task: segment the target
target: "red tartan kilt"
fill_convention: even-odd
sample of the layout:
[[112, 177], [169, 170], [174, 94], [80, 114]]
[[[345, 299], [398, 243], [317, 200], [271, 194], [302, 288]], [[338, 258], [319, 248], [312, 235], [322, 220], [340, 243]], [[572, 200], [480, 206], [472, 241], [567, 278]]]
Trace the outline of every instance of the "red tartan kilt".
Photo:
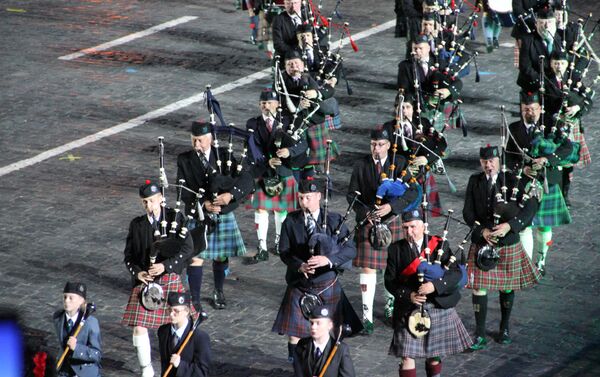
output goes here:
[[521, 241], [514, 245], [501, 247], [499, 251], [500, 260], [496, 268], [485, 272], [479, 269], [475, 264], [475, 257], [480, 246], [475, 244], [471, 245], [467, 264], [468, 288], [477, 289], [502, 290], [520, 290], [535, 285], [541, 277], [540, 273], [535, 267], [522, 246]]
[[280, 195], [272, 197], [267, 195], [264, 190], [262, 183], [259, 183], [257, 189], [252, 196], [251, 205], [247, 205], [246, 208], [260, 209], [270, 211], [285, 211], [290, 212], [296, 209], [296, 205], [297, 183], [293, 176], [282, 177], [284, 184], [284, 189]]
[[[143, 284], [138, 285], [134, 287], [125, 310], [121, 324], [129, 326], [139, 326], [147, 328], [157, 329], [161, 325], [166, 323], [170, 320], [166, 302], [166, 298], [170, 292], [184, 292], [185, 290], [179, 275], [174, 273], [170, 273], [162, 276], [158, 282], [163, 287], [163, 295], [164, 302], [158, 309], [151, 311], [147, 310], [140, 302], [140, 295]], [[192, 317], [196, 318], [196, 313], [193, 307], [191, 307]]]
[[583, 133], [581, 132], [580, 123], [576, 122], [573, 126], [573, 141], [580, 144], [580, 149], [579, 154], [580, 158], [576, 165], [579, 168], [583, 168], [591, 164], [591, 155], [588, 147]]
[[[353, 266], [358, 267], [385, 270], [387, 262], [387, 248], [383, 249], [377, 249], [372, 246], [368, 239], [369, 230], [371, 229], [372, 225], [368, 223], [358, 231], [357, 231], [355, 239], [357, 247], [357, 256], [353, 261]], [[397, 216], [395, 219], [387, 224], [392, 234], [392, 243], [398, 241], [402, 236], [402, 225], [400, 216]]]

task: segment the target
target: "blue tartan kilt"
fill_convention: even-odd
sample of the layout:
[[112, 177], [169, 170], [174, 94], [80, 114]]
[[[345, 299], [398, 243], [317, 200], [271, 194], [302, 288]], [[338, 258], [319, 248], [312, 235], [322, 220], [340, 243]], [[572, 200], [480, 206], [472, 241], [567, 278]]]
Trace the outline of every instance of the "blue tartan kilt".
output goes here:
[[549, 192], [543, 194], [540, 206], [532, 222], [532, 226], [537, 227], [552, 227], [562, 225], [570, 224], [572, 220], [561, 190], [559, 184], [552, 184], [548, 186]]
[[431, 320], [431, 328], [428, 334], [420, 338], [416, 338], [410, 334], [406, 327], [405, 323], [398, 324], [394, 332], [391, 344], [389, 348], [389, 354], [397, 357], [424, 358], [441, 357], [453, 354], [461, 353], [471, 345], [472, 341], [466, 329], [454, 308], [444, 309], [434, 307], [432, 303], [426, 302], [425, 307], [429, 313]]
[[[301, 338], [310, 336], [310, 322], [303, 315], [300, 306], [300, 301], [303, 295], [304, 291], [295, 287], [288, 286], [279, 309], [276, 319], [272, 327], [272, 331], [282, 335], [292, 336]], [[340, 322], [340, 310], [338, 310], [338, 304], [342, 296], [342, 287], [337, 280], [333, 285], [318, 296], [326, 307], [334, 314], [332, 320], [336, 323]], [[314, 285], [308, 292], [316, 294], [332, 283], [333, 278], [324, 282]]]
[[230, 212], [231, 213], [219, 215], [217, 224], [214, 231], [210, 234], [207, 235], [207, 249], [198, 254], [198, 256], [203, 259], [215, 259], [219, 258], [241, 256], [246, 253], [246, 248], [236, 221], [234, 213]]

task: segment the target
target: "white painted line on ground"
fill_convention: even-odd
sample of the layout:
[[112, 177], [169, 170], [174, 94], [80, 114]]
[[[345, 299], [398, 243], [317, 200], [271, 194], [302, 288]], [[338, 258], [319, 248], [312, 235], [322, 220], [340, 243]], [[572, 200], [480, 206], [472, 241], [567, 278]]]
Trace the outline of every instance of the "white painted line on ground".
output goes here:
[[70, 54], [59, 57], [60, 60], [72, 60], [82, 56], [100, 51], [106, 50], [115, 46], [127, 43], [136, 39], [151, 35], [159, 31], [169, 28], [197, 19], [199, 17], [193, 16], [184, 16], [152, 27], [148, 29], [121, 37], [112, 41], [108, 42]]
[[[45, 151], [35, 156], [4, 166], [0, 168], [0, 177], [44, 161], [51, 158], [72, 150], [139, 126], [146, 122], [179, 110], [203, 100], [204, 96], [204, 92], [202, 92], [170, 104], [125, 122], [103, 130], [96, 133], [65, 144]], [[271, 74], [271, 68], [267, 68], [213, 89], [212, 90], [213, 95], [225, 93], [239, 87], [267, 77]], [[358, 33], [352, 37], [356, 41], [365, 38], [395, 26], [395, 19]], [[349, 43], [348, 38], [344, 38], [341, 43], [344, 45]]]

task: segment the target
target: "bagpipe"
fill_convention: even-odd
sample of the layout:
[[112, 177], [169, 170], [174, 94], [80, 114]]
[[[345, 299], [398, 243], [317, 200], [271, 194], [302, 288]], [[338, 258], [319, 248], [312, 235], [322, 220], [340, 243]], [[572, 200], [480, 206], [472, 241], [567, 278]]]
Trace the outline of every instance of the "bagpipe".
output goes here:
[[[315, 76], [316, 80], [320, 85], [325, 80], [335, 77], [338, 81], [343, 78], [345, 81], [348, 94], [351, 95], [352, 91], [344, 70], [343, 63], [343, 58], [339, 52], [344, 45], [344, 36], [347, 36], [349, 43], [354, 51], [358, 52], [358, 47], [351, 37], [348, 21], [341, 24], [333, 22], [334, 15], [341, 19], [342, 18], [338, 11], [341, 0], [338, 0], [334, 9], [330, 17], [326, 17], [321, 13], [322, 5], [320, 1], [316, 7], [312, 0], [304, 0], [301, 13], [302, 23], [310, 27], [313, 37], [314, 45], [319, 56], [318, 60], [319, 66]], [[332, 44], [331, 37], [334, 30], [340, 30], [340, 37], [336, 51], [332, 53]], [[326, 39], [326, 44], [319, 41]], [[303, 53], [303, 59], [306, 54]], [[308, 61], [304, 59], [305, 63]]]
[[[219, 103], [211, 92], [211, 86], [207, 85], [204, 95], [204, 99], [209, 113], [209, 122], [212, 128], [211, 132], [213, 140], [213, 145], [216, 156], [216, 163], [217, 169], [209, 168], [207, 191], [207, 195], [211, 196], [210, 200], [214, 201], [220, 194], [230, 192], [246, 172], [249, 163], [248, 158], [249, 148], [251, 153], [256, 154], [257, 147], [254, 142], [253, 134], [254, 130], [245, 130], [238, 128], [232, 123], [226, 124]], [[206, 213], [206, 221], [208, 233], [213, 232], [219, 220], [219, 213]], [[234, 137], [244, 140], [239, 161], [236, 160], [234, 152]], [[227, 156], [222, 156], [223, 149], [220, 146], [219, 139], [219, 135], [227, 135], [227, 147], [224, 151]], [[217, 126], [216, 117], [220, 122], [220, 126]], [[223, 162], [222, 157], [227, 159]]]
[[[449, 209], [446, 218], [443, 232], [441, 238], [436, 236], [430, 237], [429, 231], [427, 203], [424, 199], [423, 204], [424, 237], [423, 239], [424, 249], [420, 255], [403, 271], [403, 276], [409, 276], [416, 270], [418, 282], [421, 284], [432, 281], [442, 279], [446, 273], [454, 266], [460, 270], [461, 278], [457, 287], [462, 288], [467, 284], [466, 257], [464, 247], [478, 223], [471, 227], [458, 247], [459, 251], [458, 254], [454, 254], [448, 246], [448, 242], [449, 224], [451, 219], [463, 224], [463, 222], [452, 217], [453, 210]], [[431, 327], [431, 320], [428, 312], [424, 305], [418, 305], [408, 317], [407, 326], [408, 331], [415, 337], [419, 338], [427, 334]], [[448, 251], [448, 258], [443, 261], [446, 248]], [[434, 260], [433, 254], [437, 254]]]
[[[172, 212], [167, 206], [166, 190], [169, 186], [168, 179], [164, 166], [164, 137], [158, 136], [159, 167], [159, 184], [162, 196], [161, 207], [161, 213], [159, 219], [159, 228], [155, 230], [153, 236], [154, 240], [149, 253], [149, 266], [172, 257], [181, 252], [188, 236], [191, 236], [195, 251], [200, 252], [206, 248], [206, 230], [203, 224], [204, 215], [200, 201], [204, 193], [203, 188], [196, 192], [185, 186], [185, 180], [180, 179], [177, 185], [173, 185], [177, 190], [176, 202]], [[164, 298], [162, 285], [154, 282], [149, 282], [142, 287], [140, 295], [140, 303], [148, 310], [155, 310], [162, 305]], [[196, 198], [192, 207], [187, 214], [181, 200], [183, 190], [193, 193]], [[198, 221], [199, 225], [190, 230], [191, 224]], [[167, 217], [172, 216], [169, 223]]]
[[[417, 184], [417, 177], [412, 177], [407, 171], [403, 171], [400, 177], [392, 178], [388, 178], [387, 173], [382, 173], [382, 180], [376, 192], [375, 206], [372, 208], [359, 199], [360, 193], [356, 192], [351, 201], [346, 213], [348, 214], [354, 206], [356, 202], [368, 210], [363, 219], [358, 222], [348, 235], [341, 239], [343, 243], [347, 242], [353, 235], [356, 232], [363, 227], [370, 221], [374, 225], [369, 229], [368, 238], [369, 242], [374, 248], [381, 249], [386, 248], [392, 243], [392, 234], [390, 229], [388, 223], [396, 219], [398, 215], [390, 215], [385, 220], [374, 215], [380, 205], [385, 201], [387, 202], [398, 199], [402, 201], [405, 205], [402, 210], [403, 212], [412, 210], [418, 207], [423, 193], [421, 186]], [[391, 172], [389, 176], [393, 177], [395, 173]], [[410, 196], [415, 196], [411, 200]]]

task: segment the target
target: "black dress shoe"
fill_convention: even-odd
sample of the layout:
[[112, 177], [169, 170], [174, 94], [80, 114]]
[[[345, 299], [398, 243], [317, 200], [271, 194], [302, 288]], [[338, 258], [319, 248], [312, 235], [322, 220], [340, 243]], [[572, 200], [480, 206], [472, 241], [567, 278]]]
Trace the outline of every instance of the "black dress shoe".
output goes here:
[[226, 307], [226, 303], [223, 291], [218, 290], [214, 290], [212, 298], [213, 298], [213, 304], [215, 308], [216, 309], [225, 309]]
[[499, 47], [499, 43], [498, 39], [494, 38], [493, 41], [493, 45], [494, 49], [498, 49]]
[[193, 306], [201, 319], [201, 323], [202, 322], [208, 319], [208, 314], [204, 311], [202, 306], [200, 302], [195, 302], [194, 301]]
[[546, 273], [545, 269], [545, 265], [539, 264], [538, 264], [537, 268], [540, 273], [542, 277], [544, 277]]
[[507, 329], [503, 330], [501, 330], [497, 340], [498, 343], [507, 345], [512, 343], [512, 339], [510, 337], [509, 330]]

